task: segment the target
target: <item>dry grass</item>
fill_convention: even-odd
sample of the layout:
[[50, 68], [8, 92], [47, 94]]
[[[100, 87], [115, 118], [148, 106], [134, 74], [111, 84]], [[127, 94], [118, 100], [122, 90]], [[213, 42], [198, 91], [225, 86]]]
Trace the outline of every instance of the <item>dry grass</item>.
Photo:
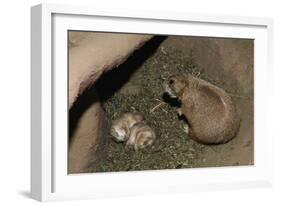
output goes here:
[[[187, 168], [196, 167], [196, 162], [197, 154], [203, 151], [204, 146], [197, 143], [191, 140], [184, 131], [184, 124], [186, 123], [177, 116], [176, 107], [178, 103], [171, 100], [165, 95], [162, 87], [164, 80], [173, 74], [177, 74], [190, 73], [197, 76], [202, 75], [201, 69], [197, 67], [192, 50], [188, 58], [183, 58], [183, 54], [172, 48], [160, 46], [139, 68], [135, 68], [131, 71], [128, 79], [119, 89], [109, 96], [106, 97], [103, 106], [110, 120], [115, 119], [125, 112], [141, 112], [145, 117], [147, 123], [156, 130], [157, 140], [151, 147], [139, 152], [130, 151], [132, 152], [125, 151], [124, 144], [114, 142], [107, 131], [106, 138], [110, 139], [108, 146], [107, 157], [105, 161], [101, 162], [97, 165], [92, 165], [89, 172], [127, 171], [136, 170]], [[98, 90], [103, 93], [108, 89], [103, 85], [114, 81], [114, 78], [118, 78], [118, 67], [110, 73], [105, 75], [98, 84]], [[121, 70], [131, 70], [125, 66]], [[120, 71], [121, 76], [123, 71]]]

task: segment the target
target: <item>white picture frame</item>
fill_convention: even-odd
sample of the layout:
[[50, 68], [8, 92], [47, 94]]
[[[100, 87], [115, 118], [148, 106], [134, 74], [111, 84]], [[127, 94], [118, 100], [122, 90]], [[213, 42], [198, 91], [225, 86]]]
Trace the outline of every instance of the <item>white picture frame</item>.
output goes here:
[[[271, 81], [273, 74], [273, 41], [273, 20], [268, 18], [194, 14], [186, 13], [144, 11], [108, 8], [47, 4], [41, 4], [31, 8], [32, 72], [32, 101], [31, 160], [31, 197], [37, 200], [45, 201], [120, 196], [127, 195], [197, 191], [208, 191], [216, 189], [220, 190], [257, 187], [269, 187], [273, 185], [273, 162], [272, 157], [273, 137], [267, 126], [269, 118], [266, 110], [269, 106]], [[65, 32], [70, 29], [80, 30], [140, 33], [203, 36], [253, 38], [255, 39], [254, 63], [255, 69], [255, 165], [251, 166], [191, 169], [154, 171], [128, 172], [97, 174], [67, 175], [67, 134], [66, 130], [67, 120], [67, 71], [67, 36]], [[113, 24], [118, 20], [121, 24]]]

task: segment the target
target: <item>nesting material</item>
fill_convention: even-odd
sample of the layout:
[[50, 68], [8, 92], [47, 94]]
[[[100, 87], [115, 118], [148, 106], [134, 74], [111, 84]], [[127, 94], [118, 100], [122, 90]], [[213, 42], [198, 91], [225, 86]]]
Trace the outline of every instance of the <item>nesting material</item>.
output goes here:
[[[201, 145], [187, 137], [184, 128], [185, 122], [177, 116], [177, 110], [178, 102], [171, 101], [168, 96], [164, 95], [163, 82], [172, 74], [190, 73], [195, 74], [199, 74], [202, 70], [196, 65], [192, 50], [188, 58], [182, 58], [182, 53], [172, 48], [163, 48], [160, 46], [157, 51], [153, 54], [138, 68], [129, 68], [125, 65], [121, 68], [117, 68], [101, 78], [98, 82], [97, 87], [100, 92], [101, 99], [104, 99], [103, 106], [109, 119], [115, 120], [124, 113], [129, 112], [140, 112], [145, 118], [146, 123], [153, 128], [157, 137], [152, 145], [137, 152], [133, 150], [126, 150], [123, 144], [118, 143], [114, 140], [109, 141], [107, 156], [106, 160], [96, 165], [92, 165], [90, 172], [121, 171], [157, 169], [189, 168], [196, 167], [198, 154], [202, 152], [204, 146]], [[119, 89], [113, 84], [114, 80], [122, 79], [128, 71], [132, 72]], [[105, 94], [105, 91], [110, 91], [109, 82], [113, 83], [111, 95]], [[112, 139], [111, 133], [109, 133], [103, 138]]]

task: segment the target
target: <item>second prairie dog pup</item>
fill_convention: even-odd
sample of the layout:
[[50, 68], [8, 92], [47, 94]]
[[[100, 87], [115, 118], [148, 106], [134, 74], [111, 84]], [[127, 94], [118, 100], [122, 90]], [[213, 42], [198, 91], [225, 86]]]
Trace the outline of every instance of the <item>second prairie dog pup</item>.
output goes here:
[[119, 118], [115, 120], [113, 120], [111, 128], [110, 133], [114, 138], [117, 142], [123, 142], [128, 140], [130, 132], [131, 127], [133, 127], [136, 123], [141, 122], [145, 119], [144, 118], [140, 113], [125, 113]]
[[175, 76], [176, 75], [170, 77], [164, 85], [166, 91], [171, 97], [178, 98], [181, 102], [181, 107], [179, 110], [179, 115], [183, 114], [186, 118], [189, 126], [188, 131], [190, 137], [199, 142], [207, 144], [213, 144], [224, 143], [232, 139], [238, 132], [240, 124], [240, 119], [237, 113], [235, 106], [230, 97], [224, 90], [216, 86], [201, 79], [194, 77], [191, 75], [181, 75]]
[[138, 122], [140, 123], [136, 123], [131, 129], [128, 141], [126, 143], [126, 149], [133, 149], [136, 151], [140, 150], [138, 149], [143, 149], [148, 146], [152, 145], [155, 139], [156, 139], [156, 135], [153, 129], [144, 123], [142, 122]]

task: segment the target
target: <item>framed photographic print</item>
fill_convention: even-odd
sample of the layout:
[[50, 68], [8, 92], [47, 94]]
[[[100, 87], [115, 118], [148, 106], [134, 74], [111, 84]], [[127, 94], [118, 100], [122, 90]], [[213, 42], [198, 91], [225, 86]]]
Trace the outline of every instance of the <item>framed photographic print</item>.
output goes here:
[[124, 195], [190, 191], [219, 190], [252, 187], [264, 187], [272, 185], [272, 138], [267, 127], [270, 82], [272, 77], [272, 20], [267, 18], [208, 15], [171, 12], [156, 12], [132, 10], [115, 10], [111, 8], [96, 8], [47, 4], [35, 6], [31, 9], [32, 39], [32, 170], [31, 192], [33, 198], [42, 201], [120, 196]]

